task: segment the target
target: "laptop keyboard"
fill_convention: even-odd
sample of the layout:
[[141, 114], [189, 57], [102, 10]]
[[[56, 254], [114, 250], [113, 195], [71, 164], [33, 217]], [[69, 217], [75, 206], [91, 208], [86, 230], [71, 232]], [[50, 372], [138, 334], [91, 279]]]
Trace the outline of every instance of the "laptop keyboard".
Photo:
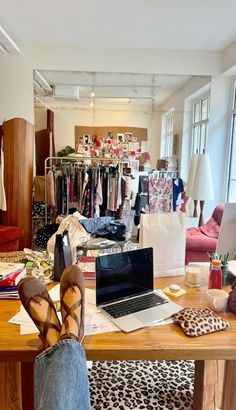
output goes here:
[[155, 293], [151, 293], [140, 297], [139, 297], [131, 299], [110, 305], [106, 306], [103, 306], [103, 310], [106, 312], [115, 319], [126, 315], [134, 313], [154, 307], [160, 305], [164, 304], [168, 302], [156, 294]]

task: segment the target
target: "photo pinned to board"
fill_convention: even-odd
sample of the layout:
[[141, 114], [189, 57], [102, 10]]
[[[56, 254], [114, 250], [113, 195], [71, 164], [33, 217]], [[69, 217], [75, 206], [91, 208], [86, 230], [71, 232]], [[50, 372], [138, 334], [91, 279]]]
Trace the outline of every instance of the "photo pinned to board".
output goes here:
[[86, 135], [88, 134], [84, 135], [83, 136], [83, 143], [87, 145], [88, 144], [91, 142], [91, 138], [90, 135]]
[[117, 133], [117, 141], [121, 143], [125, 142], [125, 133]]
[[129, 151], [129, 143], [125, 142], [123, 143], [122, 144], [122, 151], [125, 153]]
[[129, 132], [125, 132], [125, 141], [127, 142], [131, 142], [132, 141], [133, 133]]

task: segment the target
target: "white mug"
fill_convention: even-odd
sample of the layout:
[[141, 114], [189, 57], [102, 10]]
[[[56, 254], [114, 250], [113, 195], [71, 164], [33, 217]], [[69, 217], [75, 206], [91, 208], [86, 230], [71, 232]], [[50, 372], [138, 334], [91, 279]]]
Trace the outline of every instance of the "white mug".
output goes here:
[[207, 299], [210, 306], [213, 310], [218, 311], [222, 311], [226, 310], [227, 303], [229, 294], [223, 290], [219, 289], [209, 289], [207, 292]]

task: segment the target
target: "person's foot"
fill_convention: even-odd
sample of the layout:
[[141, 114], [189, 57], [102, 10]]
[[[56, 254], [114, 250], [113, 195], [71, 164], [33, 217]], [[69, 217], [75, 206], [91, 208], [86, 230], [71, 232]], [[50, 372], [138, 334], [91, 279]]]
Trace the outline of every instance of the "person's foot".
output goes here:
[[39, 336], [43, 342], [46, 347], [50, 346], [54, 344], [59, 340], [60, 336], [61, 327], [59, 319], [57, 315], [56, 310], [48, 292], [44, 285], [36, 278], [30, 277], [26, 277], [21, 280], [18, 285], [19, 296], [24, 307], [40, 332]]
[[78, 267], [73, 265], [66, 268], [63, 273], [61, 280], [61, 310], [62, 318], [61, 339], [68, 337], [71, 337], [75, 339], [80, 342], [82, 341], [84, 334], [84, 297], [85, 293], [84, 282], [84, 278], [82, 273]]

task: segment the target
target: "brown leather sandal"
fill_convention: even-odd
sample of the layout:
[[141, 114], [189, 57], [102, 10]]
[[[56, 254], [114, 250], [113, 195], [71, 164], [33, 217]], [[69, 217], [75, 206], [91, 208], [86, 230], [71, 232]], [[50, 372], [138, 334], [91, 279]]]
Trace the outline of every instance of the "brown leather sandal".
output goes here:
[[[25, 277], [19, 282], [18, 286], [18, 290], [19, 294], [22, 304], [29, 315], [37, 327], [40, 332], [39, 337], [43, 342], [45, 346], [49, 346], [49, 345], [46, 339], [47, 333], [49, 329], [55, 329], [58, 333], [58, 341], [60, 336], [61, 326], [59, 319], [57, 315], [55, 307], [46, 288], [40, 281], [40, 280], [34, 277]], [[41, 321], [35, 318], [34, 318], [33, 314], [30, 309], [30, 302], [33, 301], [39, 304], [42, 299], [48, 302], [48, 308], [46, 317], [45, 321]]]
[[[62, 275], [60, 285], [60, 295], [61, 305], [62, 321], [64, 325], [65, 329], [65, 333], [61, 337], [61, 339], [67, 338], [67, 337], [75, 339], [81, 343], [83, 339], [84, 335], [84, 313], [85, 291], [85, 283], [83, 274], [77, 265], [70, 265], [65, 268]], [[65, 303], [63, 299], [66, 291], [73, 286], [77, 286], [79, 289], [81, 294], [81, 298], [70, 307]], [[76, 323], [78, 327], [78, 334], [71, 333], [69, 330], [68, 318], [70, 315]], [[75, 313], [75, 309], [79, 307], [81, 305], [81, 312], [79, 318]]]

